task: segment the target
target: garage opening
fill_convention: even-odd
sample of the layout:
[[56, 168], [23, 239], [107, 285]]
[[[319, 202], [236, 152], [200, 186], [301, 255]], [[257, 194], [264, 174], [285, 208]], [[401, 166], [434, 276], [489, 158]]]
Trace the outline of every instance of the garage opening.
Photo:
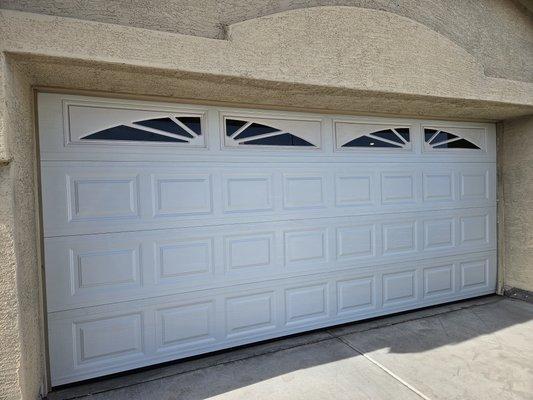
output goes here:
[[40, 92], [38, 99], [47, 310], [51, 379], [54, 386], [327, 326], [496, 292], [496, 141], [494, 124], [300, 113], [114, 99]]

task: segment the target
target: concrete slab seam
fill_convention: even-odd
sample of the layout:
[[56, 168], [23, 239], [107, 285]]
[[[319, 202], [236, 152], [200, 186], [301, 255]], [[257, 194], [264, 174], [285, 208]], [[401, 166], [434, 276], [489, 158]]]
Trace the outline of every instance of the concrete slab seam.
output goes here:
[[433, 400], [424, 394], [390, 370], [383, 365], [372, 358], [346, 340], [342, 337], [337, 337], [338, 340], [350, 348], [358, 353], [370, 362], [375, 365], [386, 373], [401, 384], [406, 387], [417, 395], [421, 398], [425, 400]]

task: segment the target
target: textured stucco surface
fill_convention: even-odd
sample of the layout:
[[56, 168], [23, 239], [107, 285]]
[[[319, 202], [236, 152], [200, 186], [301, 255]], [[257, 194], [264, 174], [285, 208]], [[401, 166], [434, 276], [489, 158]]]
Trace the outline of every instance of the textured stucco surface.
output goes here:
[[[19, 371], [21, 363], [21, 341], [19, 325], [19, 293], [16, 280], [16, 265], [13, 210], [13, 183], [12, 169], [10, 165], [0, 164], [0, 399], [21, 398], [21, 388]], [[6, 139], [9, 124], [7, 107], [6, 86], [9, 73], [4, 55], [0, 55], [0, 142]]]
[[[533, 73], [530, 67], [533, 63], [533, 27], [532, 18], [518, 2], [510, 0], [409, 0], [396, 1], [386, 0], [185, 0], [146, 0], [142, 1], [114, 0], [73, 1], [69, 0], [0, 0], [0, 8], [10, 9], [103, 22], [212, 38], [224, 38], [226, 27], [238, 22], [294, 9], [333, 5], [351, 6], [386, 11], [414, 20], [443, 35], [472, 54], [490, 76], [527, 81], [533, 81]], [[437, 57], [433, 60], [436, 65], [446, 60]]]
[[11, 193], [12, 180], [10, 167], [0, 166], [0, 398], [5, 399], [21, 398], [21, 388], [19, 372], [21, 361], [21, 347], [19, 323], [18, 292], [16, 281], [16, 264], [13, 229], [12, 191]]
[[451, 119], [486, 120], [496, 120], [525, 114], [533, 112], [533, 106], [525, 104], [517, 104], [466, 99], [448, 98], [397, 93], [380, 93], [367, 90], [357, 90], [330, 86], [310, 85], [223, 76], [172, 71], [143, 67], [121, 66], [115, 64], [77, 61], [60, 58], [16, 56], [11, 57], [27, 72], [34, 84], [47, 87], [68, 88], [110, 92], [114, 96], [121, 94], [156, 96], [157, 101], [179, 99], [186, 102], [224, 102], [241, 106], [276, 108], [323, 112], [417, 116]]
[[504, 286], [533, 291], [533, 152], [533, 116], [504, 121], [499, 143], [500, 181], [502, 188], [503, 200], [499, 203], [502, 210], [503, 223], [500, 228], [504, 239], [501, 259], [503, 263], [504, 277]]
[[1, 104], [2, 123], [6, 147], [10, 149], [10, 164], [0, 166], [0, 282], [1, 301], [0, 314], [0, 398], [13, 399], [17, 398], [34, 399], [40, 392], [43, 380], [43, 341], [40, 271], [39, 273], [36, 207], [34, 188], [35, 149], [32, 112], [33, 93], [26, 75], [17, 70], [17, 67], [8, 62], [2, 64], [3, 78], [0, 82], [4, 92], [4, 100]]
[[323, 86], [359, 90], [432, 96], [533, 105], [533, 84], [485, 76], [481, 65], [467, 52], [445, 37], [414, 21], [386, 12], [350, 7], [326, 7], [291, 11], [240, 23], [229, 27], [229, 40], [217, 40], [106, 24], [7, 11], [0, 12], [0, 30], [4, 38], [2, 45], [4, 51], [15, 53], [38, 54], [193, 73], [262, 80], [274, 82]]
[[[140, 3], [154, 7], [151, 1], [119, 3], [123, 19], [117, 25], [10, 11], [0, 11], [0, 295], [0, 397], [35, 399], [44, 380], [44, 354], [39, 264], [38, 219], [35, 212], [35, 147], [33, 131], [32, 86], [55, 87], [59, 89], [80, 89], [136, 96], [162, 96], [166, 99], [239, 103], [243, 105], [368, 114], [418, 116], [453, 119], [498, 120], [533, 114], [533, 83], [516, 81], [515, 66], [522, 55], [511, 60], [505, 79], [490, 76], [479, 58], [442, 32], [396, 13], [349, 7], [331, 7], [296, 10], [240, 22], [226, 26], [224, 40], [130, 27], [128, 16]], [[528, 14], [500, 16], [501, 5], [486, 2], [495, 9], [489, 37], [501, 34], [501, 28], [495, 21], [507, 26], [510, 16], [518, 27], [504, 39], [520, 46], [530, 30]], [[531, 235], [525, 217], [532, 204], [522, 200], [518, 192], [514, 197], [524, 209], [509, 230], [509, 235]], [[513, 280], [527, 275], [527, 259], [532, 254], [509, 247], [508, 264], [523, 266]], [[470, 1], [453, 12], [432, 2], [436, 15], [444, 11], [451, 20], [477, 6]], [[504, 168], [504, 180], [532, 182], [530, 176], [515, 177]], [[67, 2], [81, 10], [93, 3], [101, 5], [100, 11], [107, 10], [103, 3], [97, 2]], [[198, 10], [205, 2], [180, 3], [182, 8]], [[266, 14], [253, 0], [249, 7], [256, 7], [254, 17]], [[513, 55], [512, 51], [502, 44], [500, 56]], [[161, 30], [165, 27], [166, 15], [160, 14]], [[215, 30], [198, 35], [219, 37]], [[503, 2], [505, 10], [515, 10], [511, 3]], [[511, 124], [505, 130], [524, 131]], [[266, 2], [263, 9], [269, 11], [273, 3]], [[474, 46], [476, 41], [469, 36], [468, 42]], [[509, 146], [523, 146], [510, 140]], [[297, 3], [287, 1], [288, 9]], [[27, 6], [38, 2], [23, 1]], [[531, 62], [524, 70], [531, 72]]]
[[12, 134], [8, 136], [8, 143], [13, 159], [11, 165], [13, 172], [13, 215], [15, 223], [15, 244], [17, 264], [17, 284], [19, 292], [20, 331], [23, 350], [20, 374], [22, 382], [23, 398], [30, 398], [40, 391], [43, 374], [43, 337], [41, 293], [41, 280], [39, 256], [38, 221], [36, 209], [35, 176], [36, 160], [34, 127], [33, 120], [33, 93], [30, 83], [25, 74], [17, 71], [17, 65], [11, 65], [13, 78], [8, 95], [10, 101], [8, 110], [11, 114], [11, 122], [10, 127]]

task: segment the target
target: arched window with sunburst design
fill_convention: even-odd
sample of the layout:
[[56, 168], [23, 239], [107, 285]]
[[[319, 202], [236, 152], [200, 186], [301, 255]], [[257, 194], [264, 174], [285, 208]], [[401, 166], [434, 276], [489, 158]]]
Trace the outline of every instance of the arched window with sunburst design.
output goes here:
[[397, 150], [412, 150], [412, 145], [411, 128], [408, 126], [379, 124], [351, 123], [352, 122], [337, 121], [335, 124], [335, 139], [339, 150], [354, 150], [369, 151], [382, 150], [386, 151]]
[[225, 144], [232, 147], [243, 146], [260, 146], [264, 148], [272, 147], [305, 148], [317, 148], [320, 144], [320, 122], [307, 121], [255, 118], [228, 117], [224, 119]]
[[190, 144], [195, 144], [201, 141], [202, 131], [202, 127], [201, 118], [197, 116], [190, 116], [171, 115], [163, 117], [139, 120], [131, 122], [127, 122], [91, 133], [80, 138], [83, 141], [123, 141], [146, 142], [160, 142]]
[[424, 139], [426, 144], [426, 148], [438, 150], [447, 149], [460, 149], [481, 150], [481, 148], [469, 138], [462, 137], [460, 133], [454, 132], [455, 133], [450, 132], [450, 129], [424, 128]]
[[358, 137], [342, 145], [342, 147], [365, 147], [388, 148], [405, 148], [410, 141], [410, 135], [409, 128], [393, 128], [389, 129], [386, 129], [373, 132]]

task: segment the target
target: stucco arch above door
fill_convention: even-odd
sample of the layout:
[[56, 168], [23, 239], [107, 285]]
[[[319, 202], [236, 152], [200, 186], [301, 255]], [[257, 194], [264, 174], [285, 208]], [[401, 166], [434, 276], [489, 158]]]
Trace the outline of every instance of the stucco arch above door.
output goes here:
[[455, 90], [476, 92], [479, 84], [486, 79], [482, 66], [465, 50], [444, 36], [415, 21], [387, 12], [354, 7], [334, 6], [293, 10], [234, 24], [229, 27], [228, 38], [234, 47], [256, 72], [258, 68], [267, 72], [294, 76], [295, 80], [306, 80], [321, 85], [342, 86], [345, 81], [361, 87], [376, 90], [422, 93], [449, 92]]

